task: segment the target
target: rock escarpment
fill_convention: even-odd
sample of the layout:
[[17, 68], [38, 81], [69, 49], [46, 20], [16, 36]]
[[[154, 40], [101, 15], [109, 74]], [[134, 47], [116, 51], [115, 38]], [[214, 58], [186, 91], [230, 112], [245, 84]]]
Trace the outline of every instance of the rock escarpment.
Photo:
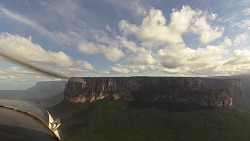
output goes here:
[[233, 102], [233, 95], [243, 95], [241, 88], [241, 84], [240, 80], [228, 79], [220, 79], [198, 78], [183, 77], [179, 78], [175, 77], [93, 77], [79, 78], [73, 77], [75, 78], [70, 78], [64, 92], [64, 100], [68, 102], [81, 103], [88, 101], [92, 102], [97, 100], [106, 98], [115, 100], [122, 99], [134, 101], [141, 101], [151, 103], [158, 103], [168, 105], [179, 105], [192, 104], [209, 107], [231, 107]]

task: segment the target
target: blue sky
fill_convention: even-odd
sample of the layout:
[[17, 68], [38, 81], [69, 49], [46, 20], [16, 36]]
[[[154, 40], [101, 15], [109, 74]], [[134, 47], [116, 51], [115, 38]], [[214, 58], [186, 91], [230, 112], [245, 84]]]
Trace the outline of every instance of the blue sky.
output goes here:
[[[164, 0], [145, 1], [141, 0], [58, 0], [51, 1], [33, 0], [2, 0], [0, 3], [0, 52], [16, 57], [22, 61], [27, 62], [46, 69], [62, 73], [71, 76], [135, 76], [139, 75], [148, 76], [212, 76], [225, 75], [250, 74], [250, 43], [249, 39], [250, 29], [250, 0], [184, 0], [180, 1]], [[58, 80], [58, 78], [49, 77], [9, 61], [4, 58], [0, 58], [0, 89], [25, 89], [35, 84], [36, 81], [51, 80]]]

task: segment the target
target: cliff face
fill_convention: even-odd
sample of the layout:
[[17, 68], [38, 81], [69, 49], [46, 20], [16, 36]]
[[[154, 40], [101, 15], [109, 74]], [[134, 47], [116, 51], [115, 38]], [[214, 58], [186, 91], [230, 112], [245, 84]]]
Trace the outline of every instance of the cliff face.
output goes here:
[[233, 102], [233, 95], [242, 95], [241, 86], [240, 80], [220, 79], [196, 78], [185, 78], [163, 77], [125, 77], [121, 78], [115, 77], [100, 77], [96, 78], [70, 78], [67, 85], [64, 93], [65, 101], [70, 102], [78, 103], [79, 102], [83, 103], [87, 101], [91, 102], [97, 100], [105, 98], [115, 100], [119, 99], [123, 99], [137, 101], [141, 101], [151, 103], [157, 103], [169, 105], [177, 105], [194, 104], [202, 106], [215, 107], [231, 107]]

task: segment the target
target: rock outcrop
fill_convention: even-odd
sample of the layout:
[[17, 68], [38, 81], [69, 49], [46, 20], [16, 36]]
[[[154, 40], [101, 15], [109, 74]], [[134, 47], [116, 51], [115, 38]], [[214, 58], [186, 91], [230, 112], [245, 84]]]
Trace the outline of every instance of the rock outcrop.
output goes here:
[[201, 106], [212, 107], [231, 107], [233, 103], [233, 95], [243, 95], [241, 88], [241, 81], [234, 79], [219, 79], [199, 78], [183, 77], [179, 78], [175, 77], [93, 77], [79, 78], [73, 77], [75, 78], [70, 78], [64, 92], [64, 100], [68, 102], [81, 103], [88, 101], [92, 102], [101, 99], [111, 99], [115, 100], [122, 99], [134, 101], [141, 101], [151, 103], [158, 103], [168, 105], [180, 105], [193, 104]]

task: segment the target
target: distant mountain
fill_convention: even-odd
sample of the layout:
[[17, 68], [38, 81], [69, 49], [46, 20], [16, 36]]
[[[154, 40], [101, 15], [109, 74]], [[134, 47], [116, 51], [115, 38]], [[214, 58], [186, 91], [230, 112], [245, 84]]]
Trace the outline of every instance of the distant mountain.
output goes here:
[[0, 90], [0, 99], [24, 99], [23, 94], [24, 96], [24, 90]]
[[53, 97], [59, 94], [60, 93], [64, 92], [65, 86], [67, 82], [68, 81], [44, 81], [40, 82], [37, 82], [35, 86], [30, 88], [26, 90], [25, 91], [25, 97], [27, 97], [29, 99], [45, 99], [43, 98]]
[[29, 101], [34, 102], [47, 108], [56, 104], [63, 100], [63, 95], [65, 87], [65, 86], [67, 83], [67, 81], [44, 81], [40, 82], [37, 82], [35, 86], [30, 88], [26, 90], [0, 90], [0, 99], [13, 99]]

